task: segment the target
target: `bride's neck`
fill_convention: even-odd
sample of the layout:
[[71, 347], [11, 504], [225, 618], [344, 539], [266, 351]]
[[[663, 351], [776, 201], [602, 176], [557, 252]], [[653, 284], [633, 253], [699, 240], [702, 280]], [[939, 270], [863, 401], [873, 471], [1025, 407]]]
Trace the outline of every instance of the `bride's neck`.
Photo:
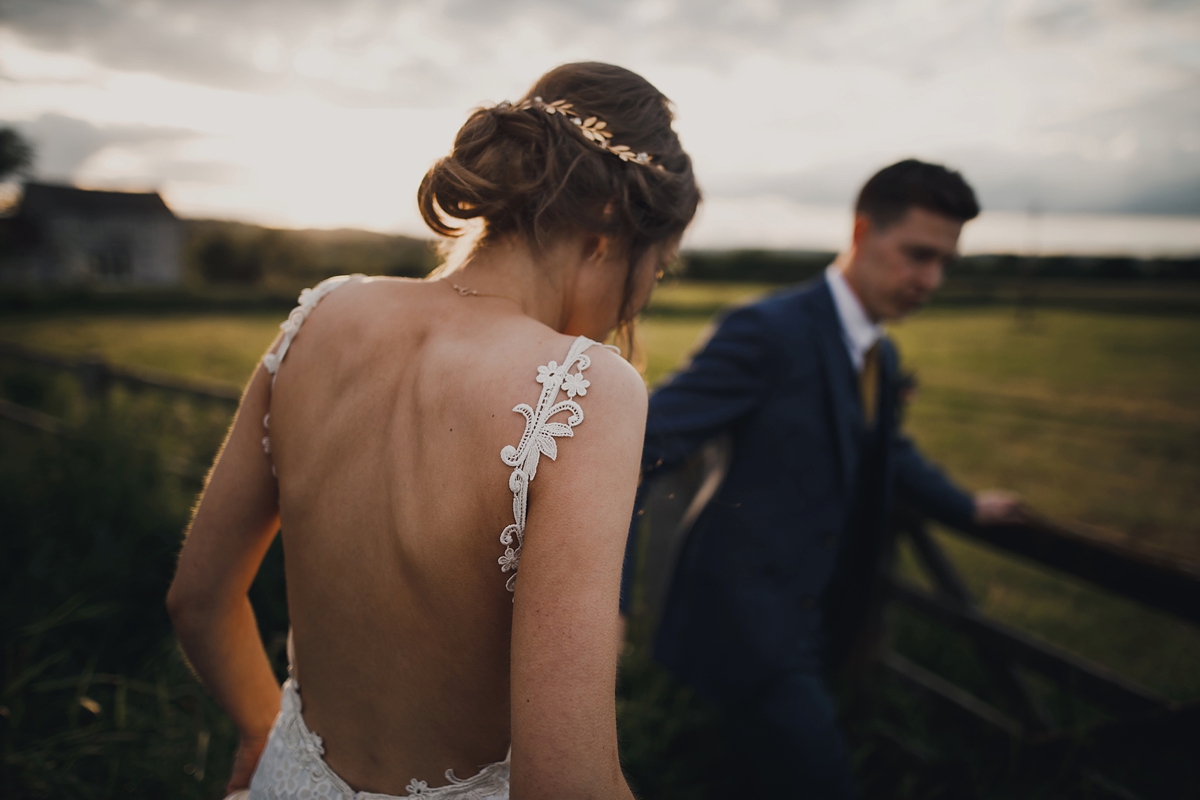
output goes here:
[[[557, 252], [563, 245], [552, 246], [536, 256], [525, 243], [510, 240], [486, 245], [475, 250], [457, 269], [445, 276], [446, 280], [485, 295], [507, 298], [519, 305], [522, 313], [560, 332], [565, 328], [570, 317], [569, 301], [573, 288], [575, 269], [569, 253]], [[554, 269], [546, 268], [546, 263], [554, 263]]]

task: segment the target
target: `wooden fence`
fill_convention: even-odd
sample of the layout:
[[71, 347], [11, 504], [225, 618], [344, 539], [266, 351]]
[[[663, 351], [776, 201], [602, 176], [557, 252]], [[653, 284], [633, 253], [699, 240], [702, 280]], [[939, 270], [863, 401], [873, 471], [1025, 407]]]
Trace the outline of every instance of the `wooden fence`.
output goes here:
[[[236, 406], [240, 400], [241, 391], [238, 387], [223, 383], [192, 380], [153, 370], [113, 365], [96, 356], [69, 357], [8, 342], [0, 342], [0, 359], [38, 366], [72, 374], [77, 380], [86, 397], [92, 400], [101, 399], [116, 384], [135, 391], [148, 390], [159, 391]], [[55, 434], [67, 433], [70, 427], [63, 420], [0, 398], [0, 417], [24, 426]]]
[[[1104, 797], [1137, 798], [1136, 794], [1106, 779], [1091, 766], [1107, 754], [1128, 755], [1135, 740], [1143, 747], [1157, 741], [1172, 746], [1200, 732], [1200, 703], [1180, 706], [1108, 668], [983, 614], [921, 514], [903, 507], [894, 514], [893, 529], [897, 542], [906, 539], [932, 586], [931, 592], [898, 575], [893, 557], [881, 574], [878, 601], [852, 650], [860, 656], [857, 672], [864, 686], [882, 673], [928, 699], [1005, 738], [1015, 769], [1051, 776], [1074, 769]], [[971, 528], [958, 531], [962, 536], [1200, 627], [1200, 567], [1154, 550], [1107, 539], [1081, 525], [1069, 525], [1036, 518], [1022, 525]], [[717, 438], [682, 467], [652, 484], [645, 502], [646, 525], [637, 608], [646, 618], [645, 631], [655, 629], [682, 546], [705, 504], [716, 494], [729, 464], [731, 443]], [[1009, 714], [891, 648], [887, 622], [898, 605], [968, 638], [989, 681], [1008, 700]], [[1036, 673], [1056, 684], [1067, 697], [1084, 699], [1109, 720], [1087, 728], [1070, 719], [1055, 721], [1029, 683], [1029, 673]]]
[[[907, 607], [970, 638], [995, 683], [1021, 712], [1017, 720], [888, 649], [879, 658], [889, 671], [910, 686], [1005, 733], [1029, 749], [1053, 749], [1078, 741], [1081, 732], [1073, 726], [1056, 727], [1025, 682], [1024, 669], [1036, 672], [1110, 713], [1114, 720], [1086, 733], [1096, 739], [1169, 732], [1191, 725], [1200, 727], [1200, 703], [1181, 707], [1101, 665], [986, 616], [977, 607], [951, 562], [920, 516], [906, 509], [897, 514], [896, 532], [910, 541], [914, 552], [935, 586], [931, 593], [890, 572], [885, 577], [887, 602]], [[1149, 549], [1099, 538], [1078, 527], [1070, 527], [1040, 519], [1020, 525], [959, 529], [960, 534], [1004, 552], [1038, 564], [1195, 625], [1200, 625], [1200, 567]]]
[[[133, 391], [155, 391], [185, 397], [193, 400], [229, 406], [231, 412], [240, 401], [241, 389], [230, 384], [192, 380], [157, 371], [113, 365], [96, 356], [70, 357], [0, 341], [0, 361], [8, 361], [70, 374], [77, 380], [86, 398], [93, 402], [102, 401], [115, 385]], [[0, 397], [0, 419], [56, 436], [70, 436], [73, 430], [70, 422]], [[210, 467], [185, 458], [166, 458], [163, 465], [168, 472], [192, 480], [202, 479]]]

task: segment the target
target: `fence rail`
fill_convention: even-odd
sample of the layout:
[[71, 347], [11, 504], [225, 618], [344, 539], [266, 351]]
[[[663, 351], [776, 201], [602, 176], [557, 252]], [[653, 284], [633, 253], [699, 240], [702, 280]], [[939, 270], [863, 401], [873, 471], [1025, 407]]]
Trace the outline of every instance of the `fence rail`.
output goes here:
[[960, 531], [965, 535], [995, 547], [1085, 580], [1105, 589], [1200, 625], [1200, 565], [1189, 564], [1171, 555], [1140, 545], [1110, 541], [1078, 524], [1068, 526], [1036, 518], [1023, 525], [978, 527]]
[[241, 391], [237, 386], [225, 383], [188, 379], [160, 371], [114, 365], [96, 356], [70, 357], [9, 342], [0, 342], [0, 357], [74, 373], [88, 396], [98, 396], [114, 384], [122, 384], [133, 389], [151, 389], [186, 395], [200, 399], [236, 404], [240, 401]]
[[1075, 686], [1080, 693], [1121, 714], [1171, 710], [1173, 704], [1110, 670], [1051, 644], [1043, 642], [1021, 631], [998, 622], [971, 608], [958, 607], [924, 591], [902, 579], [892, 578], [889, 584], [891, 598], [966, 635], [992, 652], [1042, 672], [1063, 684]]
[[[0, 358], [48, 368], [73, 374], [90, 400], [101, 400], [113, 385], [119, 384], [136, 391], [149, 390], [171, 393], [206, 402], [214, 402], [233, 407], [240, 402], [241, 389], [230, 384], [192, 380], [157, 371], [113, 365], [98, 357], [90, 356], [74, 358], [7, 342], [0, 342]], [[73, 428], [68, 421], [22, 405], [0, 398], [0, 419], [56, 436], [71, 435]], [[163, 463], [168, 472], [190, 479], [202, 479], [208, 467], [182, 458], [169, 458]]]
[[[911, 541], [916, 557], [934, 584], [931, 593], [899, 577], [892, 568], [884, 577], [883, 606], [896, 602], [966, 637], [977, 650], [985, 669], [1023, 714], [1017, 720], [963, 688], [885, 648], [878, 661], [890, 676], [922, 695], [1006, 735], [1014, 744], [1020, 769], [1058, 775], [1068, 762], [1095, 785], [1103, 784], [1106, 765], [1127, 758], [1131, 748], [1158, 741], [1178, 747], [1180, 742], [1194, 740], [1200, 728], [1192, 727], [1200, 716], [1200, 703], [1176, 704], [1106, 667], [991, 618], [977, 608], [947, 556], [929, 532], [925, 520], [908, 508], [896, 514], [895, 531]], [[1084, 526], [1066, 526], [1036, 518], [1023, 525], [963, 529], [959, 533], [1191, 623], [1200, 626], [1200, 566], [1139, 546], [1120, 543], [1089, 533]], [[1053, 725], [1024, 685], [1025, 670], [1035, 671], [1064, 689], [1069, 696], [1080, 696], [1116, 718], [1081, 731], [1070, 718], [1060, 725]], [[1137, 798], [1136, 794], [1122, 788], [1117, 796]], [[1079, 759], [1085, 753], [1092, 766]]]

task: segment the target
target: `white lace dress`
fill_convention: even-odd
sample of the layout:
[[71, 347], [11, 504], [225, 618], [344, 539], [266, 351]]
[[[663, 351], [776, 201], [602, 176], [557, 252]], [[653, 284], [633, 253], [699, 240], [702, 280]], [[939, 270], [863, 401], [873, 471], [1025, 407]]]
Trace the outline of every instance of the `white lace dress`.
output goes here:
[[[513, 469], [508, 483], [513, 495], [514, 522], [501, 531], [500, 542], [504, 549], [498, 560], [501, 573], [513, 573], [505, 585], [513, 592], [525, 533], [529, 483], [535, 478], [541, 455], [556, 459], [558, 438], [573, 436], [573, 429], [583, 421], [583, 411], [575, 397], [586, 395], [590, 382], [582, 376], [591, 362], [585, 351], [598, 343], [580, 336], [572, 344], [562, 364], [553, 361], [537, 369], [536, 381], [543, 386], [535, 408], [522, 402], [512, 410], [525, 416], [526, 426], [519, 445], [503, 447], [501, 460]], [[309, 730], [303, 718], [299, 685], [292, 677], [283, 686], [281, 709], [247, 792], [251, 800], [393, 800], [398, 796], [355, 791], [325, 763], [322, 737]], [[427, 781], [414, 779], [406, 786], [406, 796], [433, 800], [507, 800], [509, 796], [509, 759], [483, 766], [477, 774], [460, 780], [451, 769], [444, 772], [448, 785], [430, 787]], [[298, 305], [281, 326], [284, 334], [277, 351], [263, 359], [273, 381], [294, 338], [309, 314], [327, 294], [348, 283], [371, 280], [360, 275], [334, 277], [301, 294]], [[263, 448], [270, 454], [270, 435], [263, 435]], [[269, 430], [269, 413], [263, 420], [265, 429]]]

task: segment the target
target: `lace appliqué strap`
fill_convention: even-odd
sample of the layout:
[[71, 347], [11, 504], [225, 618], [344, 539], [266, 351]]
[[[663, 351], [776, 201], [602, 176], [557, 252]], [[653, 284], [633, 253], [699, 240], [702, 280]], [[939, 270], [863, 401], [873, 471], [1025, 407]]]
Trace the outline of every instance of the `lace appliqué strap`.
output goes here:
[[[574, 436], [572, 430], [584, 420], [583, 410], [574, 398], [586, 395], [590, 383], [581, 373], [591, 365], [591, 358], [584, 352], [597, 343], [581, 335], [575, 340], [562, 364], [551, 361], [548, 365], [538, 367], [537, 382], [543, 386], [536, 408], [523, 403], [512, 409], [526, 418], [526, 426], [518, 447], [506, 446], [501, 450], [501, 459], [505, 464], [514, 468], [509, 480], [509, 487], [513, 494], [514, 523], [507, 526], [499, 537], [506, 550], [498, 560], [503, 573], [513, 572], [505, 585], [509, 592], [513, 592], [524, 539], [528, 502], [529, 483], [535, 478], [540, 457], [544, 455], [553, 460], [557, 457], [557, 438]], [[552, 421], [553, 417], [563, 413], [569, 414], [563, 421]], [[568, 399], [556, 402], [560, 391], [566, 392]]]
[[[364, 274], [355, 274], [332, 277], [320, 282], [317, 286], [303, 290], [298, 299], [298, 304], [290, 313], [288, 317], [280, 326], [283, 336], [275, 353], [269, 353], [263, 357], [263, 364], [272, 377], [271, 386], [273, 387], [280, 366], [296, 335], [311, 312], [324, 297], [336, 289], [347, 284], [365, 279]], [[262, 442], [264, 452], [269, 455], [271, 451], [269, 435], [264, 435]], [[264, 430], [269, 431], [269, 412], [263, 419]]]

